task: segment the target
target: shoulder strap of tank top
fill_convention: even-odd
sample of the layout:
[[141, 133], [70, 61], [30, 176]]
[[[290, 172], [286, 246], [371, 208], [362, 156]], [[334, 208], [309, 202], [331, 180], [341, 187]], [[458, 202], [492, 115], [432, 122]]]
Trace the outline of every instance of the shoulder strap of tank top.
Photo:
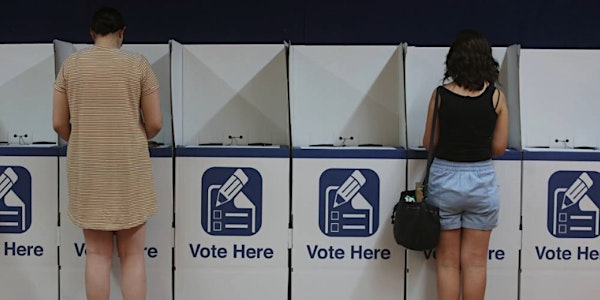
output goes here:
[[[494, 88], [494, 93], [497, 89], [498, 93], [497, 100], [493, 106], [494, 107], [494, 111], [496, 110], [498, 105], [499, 105], [500, 97], [500, 90], [496, 88]], [[493, 100], [493, 92], [492, 94], [492, 102]]]

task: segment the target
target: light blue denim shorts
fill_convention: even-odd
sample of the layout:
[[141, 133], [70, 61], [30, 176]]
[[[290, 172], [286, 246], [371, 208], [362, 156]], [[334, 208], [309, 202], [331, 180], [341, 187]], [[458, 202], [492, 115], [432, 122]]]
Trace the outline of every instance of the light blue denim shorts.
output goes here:
[[454, 162], [435, 158], [431, 166], [428, 187], [428, 195], [427, 202], [440, 208], [441, 230], [449, 230], [463, 228], [483, 230], [491, 230], [497, 226], [499, 210], [499, 194], [495, 170], [491, 160], [478, 162]]

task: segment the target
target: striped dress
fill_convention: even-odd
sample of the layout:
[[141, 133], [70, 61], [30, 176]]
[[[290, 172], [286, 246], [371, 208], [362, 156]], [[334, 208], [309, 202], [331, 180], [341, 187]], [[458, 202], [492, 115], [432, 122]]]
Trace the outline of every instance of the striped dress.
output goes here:
[[64, 62], [55, 82], [55, 90], [67, 94], [71, 123], [71, 134], [68, 142], [67, 159], [67, 173], [69, 196], [68, 214], [74, 224], [84, 229], [114, 231], [130, 228], [142, 224], [157, 211], [157, 201], [153, 180], [146, 134], [141, 120], [140, 101], [142, 96], [154, 92], [159, 88], [158, 81], [147, 60], [141, 55], [116, 49], [93, 46], [73, 54]]

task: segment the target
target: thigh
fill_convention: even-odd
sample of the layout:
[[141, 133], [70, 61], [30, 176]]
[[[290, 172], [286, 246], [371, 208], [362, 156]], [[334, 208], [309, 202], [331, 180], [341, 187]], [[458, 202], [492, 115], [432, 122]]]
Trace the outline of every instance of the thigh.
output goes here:
[[461, 245], [461, 261], [467, 264], [486, 265], [488, 256], [490, 236], [491, 236], [491, 230], [479, 230], [475, 229], [463, 228], [462, 232]]
[[112, 256], [113, 248], [113, 231], [104, 231], [98, 230], [84, 229], [83, 231], [86, 247], [86, 252], [89, 254], [97, 254], [105, 256]]
[[461, 229], [455, 229], [451, 230], [442, 230], [440, 233], [440, 237], [438, 245], [436, 247], [436, 260], [438, 267], [458, 267], [460, 263], [461, 239]]
[[117, 247], [119, 256], [138, 254], [143, 253], [145, 245], [146, 226], [144, 222], [144, 224], [132, 228], [116, 231], [117, 240]]

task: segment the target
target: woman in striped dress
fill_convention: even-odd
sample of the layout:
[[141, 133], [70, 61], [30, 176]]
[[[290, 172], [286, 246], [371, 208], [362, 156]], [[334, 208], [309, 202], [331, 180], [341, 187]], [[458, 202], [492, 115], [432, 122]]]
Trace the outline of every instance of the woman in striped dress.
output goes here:
[[146, 299], [146, 284], [144, 254], [146, 220], [157, 211], [156, 197], [153, 181], [147, 141], [160, 131], [162, 124], [157, 79], [148, 62], [142, 55], [127, 52], [120, 49], [124, 38], [125, 23], [120, 13], [112, 8], [102, 8], [95, 13], [92, 19], [90, 32], [95, 44], [72, 55], [64, 62], [55, 82], [53, 117], [54, 128], [61, 138], [68, 141], [67, 164], [67, 175], [69, 190], [68, 214], [73, 223], [82, 229], [86, 244], [86, 268], [85, 275], [87, 299], [109, 300], [111, 259], [113, 255], [113, 235], [116, 235], [117, 248], [121, 263], [121, 290], [125, 300]]

